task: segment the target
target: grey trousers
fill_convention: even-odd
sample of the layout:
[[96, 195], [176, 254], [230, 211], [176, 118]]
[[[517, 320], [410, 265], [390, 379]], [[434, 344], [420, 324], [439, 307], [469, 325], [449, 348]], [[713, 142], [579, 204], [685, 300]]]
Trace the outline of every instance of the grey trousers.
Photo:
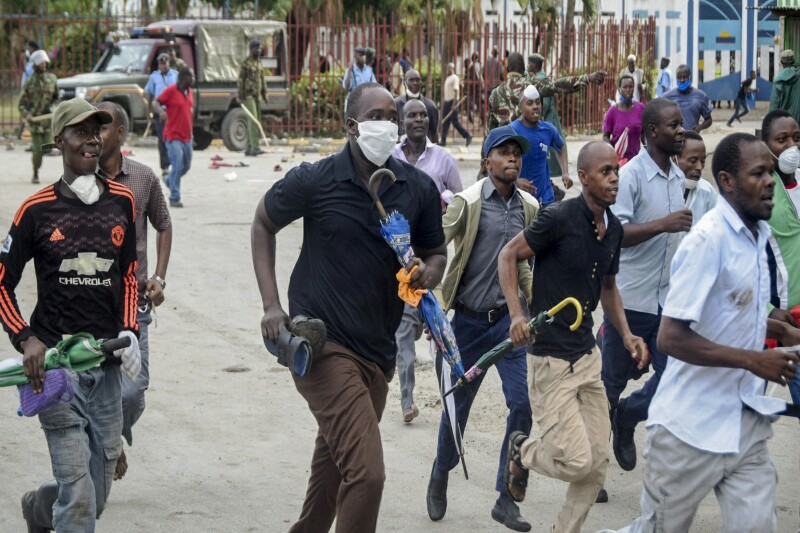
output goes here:
[[396, 363], [401, 392], [401, 406], [403, 410], [410, 409], [413, 403], [413, 391], [415, 383], [414, 366], [416, 358], [415, 343], [421, 336], [423, 328], [418, 309], [405, 303], [402, 319], [395, 336], [397, 347]]
[[712, 489], [715, 493], [722, 512], [722, 532], [753, 533], [765, 533], [777, 531], [776, 498], [777, 473], [769, 455], [766, 442], [772, 431], [764, 431], [764, 417], [746, 409], [742, 413], [739, 454], [717, 454], [702, 451], [686, 444], [662, 426], [649, 427], [644, 453], [645, 461], [644, 487], [641, 498], [642, 516], [622, 532], [684, 533], [689, 530], [699, 504]]

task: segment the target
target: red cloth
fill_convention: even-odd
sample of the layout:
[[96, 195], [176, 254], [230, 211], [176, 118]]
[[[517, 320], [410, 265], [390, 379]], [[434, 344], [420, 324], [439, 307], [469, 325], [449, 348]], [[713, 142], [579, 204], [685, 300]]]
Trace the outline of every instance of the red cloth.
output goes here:
[[191, 89], [185, 94], [179, 90], [177, 84], [167, 87], [158, 98], [159, 102], [166, 106], [167, 122], [164, 127], [163, 133], [164, 141], [178, 140], [185, 143], [191, 142], [192, 138], [193, 98], [193, 93]]

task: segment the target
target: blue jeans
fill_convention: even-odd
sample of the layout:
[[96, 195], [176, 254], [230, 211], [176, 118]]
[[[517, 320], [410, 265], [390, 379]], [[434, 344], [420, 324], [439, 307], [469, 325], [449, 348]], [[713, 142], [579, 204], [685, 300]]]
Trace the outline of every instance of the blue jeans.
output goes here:
[[167, 184], [170, 190], [169, 202], [175, 202], [180, 201], [181, 197], [180, 191], [181, 179], [190, 169], [192, 160], [192, 141], [187, 143], [177, 140], [171, 140], [166, 142], [169, 159], [172, 167], [170, 172], [167, 177]]
[[793, 403], [800, 406], [800, 372], [797, 372], [795, 377], [789, 385], [789, 389]]
[[[502, 479], [507, 463], [507, 453], [506, 444], [509, 434], [514, 431], [523, 431], [526, 435], [530, 433], [532, 422], [531, 408], [528, 395], [526, 354], [523, 346], [516, 349], [495, 365], [501, 379], [503, 391], [509, 411], [504, 438], [500, 444], [500, 456], [495, 490], [502, 493], [508, 493]], [[481, 356], [508, 337], [510, 322], [509, 314], [493, 324], [468, 317], [456, 311], [452, 321], [454, 332], [465, 370], [473, 366]], [[433, 474], [442, 476], [458, 465], [459, 459], [448, 418], [443, 411], [439, 428], [436, 460]], [[486, 374], [484, 373], [466, 386], [453, 392], [457, 415], [457, 420], [462, 432], [465, 430], [472, 403]], [[457, 378], [451, 372], [451, 377], [454, 383]]]
[[650, 352], [654, 375], [649, 378], [643, 387], [624, 399], [620, 399], [621, 394], [627, 385], [629, 379], [638, 379], [641, 375], [630, 353], [624, 346], [620, 335], [608, 320], [604, 318], [604, 334], [602, 350], [602, 370], [601, 375], [611, 408], [617, 408], [618, 422], [624, 427], [634, 428], [639, 422], [647, 419], [649, 406], [667, 362], [667, 357], [657, 349], [657, 339], [661, 318], [661, 308], [657, 314], [644, 313], [625, 309], [625, 315], [632, 334], [642, 337]]
[[139, 327], [139, 345], [141, 356], [141, 371], [134, 381], [122, 372], [121, 377], [121, 389], [123, 420], [122, 435], [126, 440], [128, 445], [132, 445], [132, 427], [138, 420], [145, 409], [145, 392], [149, 385], [149, 342], [148, 327], [152, 320], [150, 312], [138, 311], [137, 320]]
[[[104, 509], [111, 487], [113, 475], [121, 449], [122, 414], [120, 396], [120, 366], [111, 364], [104, 364], [87, 371], [76, 373], [70, 372], [75, 396], [69, 403], [60, 403], [56, 406], [39, 414], [39, 419], [47, 440], [53, 471], [58, 487], [57, 496], [41, 487], [37, 492], [40, 507], [52, 508], [52, 528], [61, 533], [85, 533], [95, 531], [95, 522]], [[49, 496], [52, 502], [45, 501]]]
[[[734, 103], [735, 104], [734, 113], [728, 121], [729, 126], [735, 120], [749, 113], [749, 107], [745, 96], [742, 98], [737, 98]], [[740, 109], [742, 110], [740, 113]]]

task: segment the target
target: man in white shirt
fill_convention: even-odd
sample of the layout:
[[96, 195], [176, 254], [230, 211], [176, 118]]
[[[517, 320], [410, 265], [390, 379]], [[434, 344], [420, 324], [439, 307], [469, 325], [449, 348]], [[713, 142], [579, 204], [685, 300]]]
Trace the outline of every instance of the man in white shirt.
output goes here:
[[702, 173], [706, 163], [707, 154], [705, 144], [702, 137], [694, 131], [684, 131], [684, 147], [677, 159], [678, 166], [685, 176], [684, 187], [684, 197], [686, 208], [692, 212], [692, 226], [696, 225], [701, 218], [716, 205], [718, 194], [709, 182], [701, 178]]
[[[620, 77], [625, 74], [632, 76], [634, 80], [634, 86], [633, 101], [640, 102], [644, 92], [645, 83], [644, 82], [644, 71], [636, 66], [636, 56], [632, 54], [627, 57], [627, 66], [622, 69], [619, 74]], [[617, 95], [617, 100], [619, 100], [619, 92]]]
[[444, 84], [444, 105], [442, 113], [443, 116], [441, 142], [441, 146], [446, 146], [447, 140], [447, 134], [451, 124], [466, 141], [466, 146], [470, 145], [473, 138], [460, 122], [459, 115], [459, 96], [460, 90], [458, 77], [454, 71], [455, 67], [453, 63], [448, 63], [446, 71], [447, 75]]
[[782, 386], [793, 379], [799, 359], [796, 353], [762, 349], [767, 332], [789, 346], [798, 343], [798, 330], [782, 322], [768, 320], [769, 280], [765, 249], [770, 230], [766, 222], [772, 213], [775, 181], [771, 174], [774, 163], [766, 146], [751, 134], [737, 133], [724, 138], [713, 153], [713, 173], [721, 194], [719, 202], [692, 230], [682, 242], [673, 260], [671, 288], [664, 307], [658, 346], [671, 357], [650, 408], [641, 517], [623, 531], [662, 531], [667, 533], [689, 531], [699, 503], [714, 489], [722, 514], [722, 531], [776, 531], [776, 471], [765, 442], [772, 435], [771, 417], [754, 410], [751, 397], [764, 394], [767, 379]]

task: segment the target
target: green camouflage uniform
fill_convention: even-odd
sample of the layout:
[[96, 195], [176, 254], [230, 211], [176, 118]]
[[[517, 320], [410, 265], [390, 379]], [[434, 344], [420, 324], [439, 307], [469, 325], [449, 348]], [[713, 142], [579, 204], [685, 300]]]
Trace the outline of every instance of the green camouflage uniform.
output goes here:
[[571, 92], [586, 85], [588, 81], [587, 75], [565, 77], [554, 80], [547, 78], [530, 78], [515, 72], [509, 72], [507, 78], [492, 90], [489, 100], [489, 115], [488, 130], [510, 124], [519, 116], [518, 106], [526, 86], [532, 84], [536, 87], [541, 97], [547, 97], [563, 92]]
[[[265, 88], [261, 63], [259, 59], [249, 56], [243, 62], [241, 66], [238, 81], [238, 95], [243, 104], [253, 116], [260, 119], [261, 114], [260, 95], [265, 92]], [[260, 148], [259, 142], [260, 138], [260, 133], [256, 124], [248, 118], [247, 123], [248, 140], [247, 143], [246, 153], [252, 153], [257, 152]]]
[[[20, 97], [18, 107], [23, 118], [29, 114], [34, 118], [51, 112], [53, 105], [59, 100], [56, 76], [51, 73], [34, 70], [34, 74], [27, 79]], [[42, 163], [42, 151], [41, 144], [52, 143], [51, 120], [45, 120], [40, 122], [29, 122], [28, 126], [32, 137], [32, 159], [34, 175], [38, 177], [38, 171]]]
[[[554, 97], [541, 97], [542, 109], [542, 120], [543, 120], [555, 126], [562, 138], [564, 137], [559, 117], [556, 108]], [[551, 177], [558, 177], [562, 176], [562, 171], [555, 151], [551, 149], [548, 154], [548, 164]], [[537, 78], [549, 81], [549, 77], [541, 70], [534, 76], [528, 75], [529, 79]], [[570, 91], [558, 91], [561, 93], [566, 93]]]

